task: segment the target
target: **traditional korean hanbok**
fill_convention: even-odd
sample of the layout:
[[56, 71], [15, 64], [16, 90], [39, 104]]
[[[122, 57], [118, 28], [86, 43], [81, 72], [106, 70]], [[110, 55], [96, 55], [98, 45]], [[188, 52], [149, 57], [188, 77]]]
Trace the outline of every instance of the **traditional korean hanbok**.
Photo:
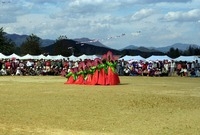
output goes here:
[[75, 81], [77, 77], [76, 72], [75, 73], [74, 69], [70, 69], [69, 73], [66, 74], [67, 82], [66, 80], [65, 84], [74, 84]]
[[108, 76], [107, 74], [108, 81], [108, 85], [116, 85], [120, 84], [120, 80], [118, 75], [116, 71], [116, 63], [111, 61], [112, 62], [107, 61], [108, 69]]
[[103, 85], [107, 85], [107, 67], [106, 63], [102, 63], [98, 65], [99, 72], [98, 83], [96, 84]]
[[108, 68], [107, 79], [107, 84], [110, 85], [116, 85], [120, 84], [120, 80], [118, 74], [116, 70], [117, 62], [115, 61], [116, 59], [110, 50], [109, 52], [108, 50], [107, 55], [107, 59], [106, 63], [108, 67], [106, 68]]

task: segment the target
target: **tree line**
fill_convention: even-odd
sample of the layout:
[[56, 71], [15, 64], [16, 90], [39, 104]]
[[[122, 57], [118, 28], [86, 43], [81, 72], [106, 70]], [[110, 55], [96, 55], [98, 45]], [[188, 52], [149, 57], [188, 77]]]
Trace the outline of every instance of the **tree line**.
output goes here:
[[[3, 27], [1, 27], [0, 30], [0, 53], [7, 55], [11, 55], [9, 54], [15, 53], [21, 56], [28, 54], [32, 55], [49, 54], [49, 52], [45, 51], [49, 49], [48, 48], [47, 46], [46, 49], [40, 45], [43, 43], [40, 41], [42, 41], [37, 35], [33, 34], [29, 35], [23, 43], [18, 47], [12, 40], [7, 38], [5, 35], [6, 34], [4, 31]], [[75, 53], [77, 54], [81, 54], [83, 51], [87, 51], [86, 52], [90, 49], [85, 48], [89, 46], [86, 46], [81, 48], [81, 49], [76, 47], [78, 46], [73, 46], [73, 44], [76, 44], [75, 41], [66, 43], [70, 45], [66, 46], [65, 47], [66, 42], [63, 42], [68, 38], [65, 36], [60, 36], [55, 42], [52, 48], [52, 45], [51, 48], [51, 54], [54, 55], [58, 55], [69, 56]], [[176, 58], [180, 56], [180, 55], [189, 56], [196, 55], [200, 55], [200, 49], [199, 47], [195, 47], [191, 46], [189, 48], [184, 51], [180, 50], [177, 48], [170, 48], [168, 52], [164, 53], [165, 54], [172, 58]]]
[[[49, 54], [49, 52], [47, 52], [43, 49], [42, 44], [42, 40], [37, 35], [33, 34], [29, 35], [23, 43], [19, 46], [18, 46], [10, 39], [8, 39], [5, 35], [7, 34], [3, 31], [5, 30], [1, 27], [0, 30], [0, 53], [4, 54], [5, 55], [9, 55], [13, 53], [15, 53], [21, 56], [28, 54], [32, 55]], [[62, 40], [68, 38], [65, 36], [59, 36], [55, 43], [56, 44], [54, 48], [53, 49], [54, 54], [56, 55], [60, 54], [59, 52], [64, 52], [62, 51], [67, 49], [65, 49], [61, 48]], [[67, 50], [68, 51], [61, 54], [63, 54], [68, 55], [72, 52], [69, 50]]]
[[189, 56], [200, 55], [200, 47], [197, 47], [189, 46], [189, 48], [183, 51], [178, 49], [177, 47], [176, 49], [172, 47], [173, 48], [169, 48], [171, 49], [165, 54], [172, 58], [176, 58], [182, 55], [185, 56]]

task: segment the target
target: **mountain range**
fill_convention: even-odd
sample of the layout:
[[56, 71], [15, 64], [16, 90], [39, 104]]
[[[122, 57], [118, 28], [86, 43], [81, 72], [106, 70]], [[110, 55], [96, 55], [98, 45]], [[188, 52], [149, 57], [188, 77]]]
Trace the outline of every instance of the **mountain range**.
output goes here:
[[162, 47], [147, 47], [149, 48], [141, 46], [139, 47], [135, 45], [129, 45], [124, 48], [123, 48], [119, 50], [130, 49], [135, 50], [139, 50], [147, 52], [159, 51], [165, 53], [169, 51], [170, 49], [171, 48], [178, 49], [182, 51], [183, 51], [187, 50], [190, 46], [194, 48], [199, 48], [200, 46], [195, 44], [186, 44], [180, 43], [176, 43], [168, 46]]
[[[195, 44], [189, 44], [179, 43], [175, 43], [175, 44], [163, 47], [148, 47], [133, 45], [128, 45], [125, 47], [121, 49], [119, 49], [119, 51], [128, 50], [137, 50], [143, 52], [152, 52], [159, 51], [165, 53], [169, 51], [170, 49], [171, 48], [178, 49], [183, 51], [186, 50], [191, 46], [195, 48], [199, 48], [200, 46]], [[104, 46], [101, 42], [92, 40], [84, 37], [85, 38], [81, 38], [71, 39], [74, 40], [76, 43], [81, 44], [87, 44], [97, 46], [99, 47], [110, 48], [105, 45]], [[19, 46], [24, 42], [29, 35], [10, 34], [9, 34], [7, 32], [5, 36], [9, 39], [10, 39], [15, 42], [16, 45]], [[55, 43], [55, 40], [47, 39], [41, 39], [41, 43], [42, 47], [46, 47]], [[109, 49], [113, 49], [115, 48], [111, 48]]]

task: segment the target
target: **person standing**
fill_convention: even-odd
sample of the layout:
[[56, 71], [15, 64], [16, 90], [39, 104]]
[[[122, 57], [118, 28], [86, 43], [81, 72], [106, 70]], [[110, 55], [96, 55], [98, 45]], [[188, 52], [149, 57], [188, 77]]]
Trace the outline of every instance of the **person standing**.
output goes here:
[[121, 62], [121, 66], [120, 75], [123, 76], [124, 76], [124, 72], [125, 64], [126, 64], [123, 58]]
[[107, 85], [116, 85], [120, 84], [120, 80], [117, 72], [116, 71], [116, 66], [117, 64], [115, 59], [112, 53], [113, 52], [108, 51], [107, 56], [107, 60], [106, 62], [108, 67], [107, 68]]
[[200, 62], [199, 64], [198, 60], [196, 60], [194, 66], [195, 66], [194, 69], [195, 67], [196, 76], [200, 77], [198, 76], [200, 76], [199, 70], [200, 72]]
[[98, 83], [99, 76], [99, 72], [98, 65], [101, 64], [101, 60], [102, 59], [96, 58], [92, 61], [92, 64], [91, 69], [93, 73], [92, 76], [91, 85], [97, 85]]
[[175, 72], [175, 68], [176, 66], [174, 60], [171, 60], [169, 67], [170, 65], [170, 76], [174, 76]]
[[98, 84], [101, 85], [107, 85], [107, 80], [108, 82], [107, 78], [108, 80], [107, 76], [108, 70], [107, 72], [108, 68], [107, 70], [106, 60], [104, 59], [103, 59], [101, 64], [98, 65], [99, 73]]

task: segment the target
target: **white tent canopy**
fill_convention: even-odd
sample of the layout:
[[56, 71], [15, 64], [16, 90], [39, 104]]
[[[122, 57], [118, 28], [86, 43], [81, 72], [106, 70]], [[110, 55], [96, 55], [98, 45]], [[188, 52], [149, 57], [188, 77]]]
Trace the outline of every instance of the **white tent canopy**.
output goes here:
[[47, 59], [45, 58], [47, 57], [42, 54], [36, 56], [33, 58], [38, 59]]
[[43, 54], [39, 55], [35, 56], [37, 55], [32, 55], [28, 54], [23, 56], [20, 58], [25, 60], [26, 59], [40, 59], [53, 60], [57, 60], [64, 59], [68, 58], [61, 55], [57, 55], [53, 56], [55, 55], [50, 55], [44, 56]]
[[75, 61], [79, 60], [79, 58], [73, 55], [72, 55], [68, 57], [70, 61]]
[[42, 54], [38, 55], [33, 55], [27, 54], [23, 56], [18, 56], [18, 55], [14, 53], [8, 56], [4, 55], [5, 54], [0, 53], [0, 59], [14, 59], [12, 58], [26, 60], [31, 59], [38, 60], [42, 59], [47, 60], [58, 60], [67, 59], [69, 58], [69, 60], [74, 61], [76, 61], [82, 59], [82, 60], [89, 59], [94, 60], [96, 58], [100, 58], [99, 56], [95, 55], [86, 55], [84, 54], [78, 57], [77, 57], [73, 55], [69, 56], [69, 57], [65, 57], [61, 55], [48, 55], [46, 56]]
[[8, 56], [7, 55], [7, 59], [13, 59], [13, 58], [17, 59], [21, 59], [21, 57], [14, 53], [12, 54]]
[[118, 60], [120, 60], [124, 59], [126, 61], [144, 61], [146, 59], [144, 58], [139, 55], [135, 56], [126, 55], [122, 57]]
[[57, 56], [52, 55], [48, 55], [43, 59], [51, 60], [55, 60], [55, 57]]
[[35, 56], [28, 54], [25, 55], [20, 58], [24, 60], [27, 59], [36, 59], [34, 58]]
[[96, 58], [100, 58], [96, 55], [86, 55], [84, 54], [80, 56], [79, 55], [78, 59], [83, 59], [81, 60], [89, 59], [94, 60]]
[[67, 59], [68, 58], [61, 55], [57, 55], [52, 58], [55, 60]]
[[84, 54], [80, 56], [79, 55], [78, 59], [83, 59], [81, 60], [88, 59], [88, 56]]
[[172, 58], [171, 58], [166, 55], [161, 56], [163, 55], [156, 56], [158, 55], [153, 55], [149, 57], [145, 60], [148, 61], [159, 61], [168, 60], [172, 60]]
[[93, 60], [96, 58], [102, 58], [100, 56], [94, 55], [90, 55], [89, 57]]
[[173, 60], [178, 61], [183, 61], [190, 62], [195, 61], [200, 59], [196, 56], [180, 56], [176, 58]]
[[8, 57], [4, 55], [5, 54], [0, 53], [0, 59], [6, 59]]
[[139, 55], [135, 56], [133, 56], [133, 59], [129, 62], [134, 61], [145, 61], [145, 58], [144, 58]]
[[[68, 59], [72, 61], [76, 61], [82, 59], [82, 60], [89, 59], [94, 60], [96, 58], [101, 58], [100, 56], [94, 55], [86, 55], [84, 54], [78, 57], [77, 57], [73, 55], [69, 56], [70, 57], [65, 57], [61, 55], [48, 55], [46, 56], [42, 54], [40, 55], [33, 55], [27, 54], [21, 57], [14, 53], [8, 56], [4, 55], [5, 54], [0, 53], [0, 59], [14, 59], [12, 58], [19, 59], [39, 59], [48, 59], [55, 60]], [[120, 60], [125, 59], [123, 60], [131, 62], [136, 61], [160, 61], [167, 60], [171, 60], [173, 59], [167, 56], [168, 55], [159, 56], [153, 55], [145, 59], [139, 55], [134, 56], [126, 55], [118, 59]], [[190, 62], [198, 60], [200, 63], [200, 57], [196, 56], [179, 56], [179, 57], [172, 60], [177, 61], [185, 61]]]
[[124, 61], [128, 61], [133, 59], [133, 56], [127, 55], [124, 56], [118, 59], [121, 60], [123, 59]]

